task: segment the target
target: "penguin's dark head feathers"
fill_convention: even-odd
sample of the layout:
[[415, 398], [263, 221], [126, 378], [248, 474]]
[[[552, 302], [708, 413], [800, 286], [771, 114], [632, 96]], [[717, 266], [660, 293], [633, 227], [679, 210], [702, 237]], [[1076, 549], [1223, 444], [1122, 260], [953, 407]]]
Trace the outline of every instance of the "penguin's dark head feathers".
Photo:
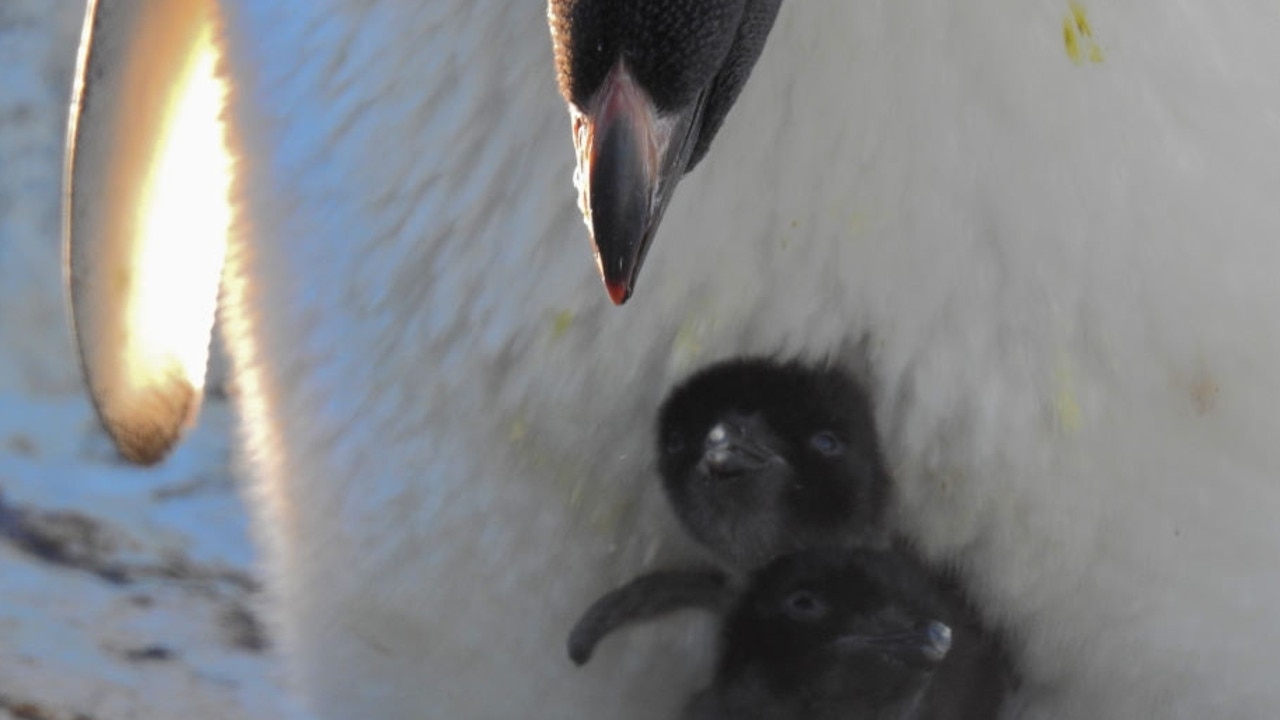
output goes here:
[[659, 112], [670, 113], [690, 104], [714, 83], [732, 48], [747, 4], [744, 0], [673, 0], [642, 2], [606, 2], [599, 0], [550, 0], [550, 11], [556, 55], [557, 76], [564, 99], [584, 109], [602, 86], [611, 69], [620, 61], [625, 63], [639, 85], [647, 91]]
[[660, 411], [657, 430], [659, 469], [668, 498], [686, 529], [708, 548], [740, 569], [750, 570], [783, 553], [806, 547], [858, 544], [878, 538], [891, 484], [882, 461], [869, 399], [861, 385], [842, 369], [746, 358], [710, 366], [672, 391]]
[[873, 718], [912, 718], [937, 668], [951, 651], [951, 633], [946, 610], [921, 569], [892, 553], [830, 548], [804, 551], [779, 558], [757, 572], [722, 626], [721, 654], [712, 686], [694, 698], [685, 718]]
[[600, 272], [613, 301], [620, 304], [630, 296], [641, 265], [676, 185], [705, 155], [760, 56], [779, 9], [780, 0], [549, 0], [548, 11], [559, 88], [571, 111], [578, 166], [576, 175], [581, 207], [596, 248]]

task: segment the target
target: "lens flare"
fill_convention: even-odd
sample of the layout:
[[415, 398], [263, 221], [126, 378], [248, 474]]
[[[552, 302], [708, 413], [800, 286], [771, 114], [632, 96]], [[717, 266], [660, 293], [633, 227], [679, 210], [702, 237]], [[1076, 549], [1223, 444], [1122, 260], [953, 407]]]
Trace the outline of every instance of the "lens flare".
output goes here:
[[142, 192], [140, 235], [133, 260], [135, 284], [129, 315], [129, 379], [142, 385], [148, 378], [169, 373], [175, 365], [194, 389], [204, 385], [210, 333], [216, 308], [217, 286], [232, 214], [228, 202], [231, 171], [221, 114], [226, 94], [224, 83], [215, 75], [217, 57], [210, 26], [204, 25], [167, 112], [157, 145], [156, 159]]

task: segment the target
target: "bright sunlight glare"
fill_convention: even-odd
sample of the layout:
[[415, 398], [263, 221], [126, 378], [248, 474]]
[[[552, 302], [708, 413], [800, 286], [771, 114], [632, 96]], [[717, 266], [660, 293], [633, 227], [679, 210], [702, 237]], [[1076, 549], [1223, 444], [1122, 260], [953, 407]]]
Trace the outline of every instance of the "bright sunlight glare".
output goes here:
[[231, 167], [221, 115], [226, 94], [225, 83], [215, 75], [217, 52], [209, 23], [204, 24], [173, 95], [159, 134], [155, 158], [143, 191], [141, 235], [132, 264], [136, 281], [129, 317], [129, 373], [135, 384], [146, 385], [148, 379], [166, 375], [177, 364], [196, 392], [203, 387], [208, 355], [209, 336], [216, 308], [217, 290], [231, 219], [229, 200]]

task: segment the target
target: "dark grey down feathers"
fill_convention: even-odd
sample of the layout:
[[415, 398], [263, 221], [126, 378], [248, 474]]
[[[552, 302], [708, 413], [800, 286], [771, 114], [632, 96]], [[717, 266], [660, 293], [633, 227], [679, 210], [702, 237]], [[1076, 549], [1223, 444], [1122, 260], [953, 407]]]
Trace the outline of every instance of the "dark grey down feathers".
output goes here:
[[577, 664], [587, 663], [597, 644], [616, 629], [692, 607], [722, 617], [716, 673], [710, 685], [691, 698], [682, 716], [686, 720], [973, 720], [995, 718], [1014, 680], [1005, 650], [995, 634], [985, 630], [950, 576], [929, 568], [882, 523], [892, 486], [882, 464], [869, 398], [858, 382], [840, 370], [751, 358], [712, 365], [670, 392], [658, 420], [659, 466], [668, 499], [685, 529], [717, 558], [722, 567], [701, 570], [661, 571], [640, 576], [596, 601], [571, 630], [568, 653]]

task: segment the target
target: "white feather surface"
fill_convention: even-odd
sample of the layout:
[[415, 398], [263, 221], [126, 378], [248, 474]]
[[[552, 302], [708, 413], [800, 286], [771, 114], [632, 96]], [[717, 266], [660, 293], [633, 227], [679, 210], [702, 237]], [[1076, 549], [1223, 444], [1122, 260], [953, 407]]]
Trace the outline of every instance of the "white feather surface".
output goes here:
[[564, 659], [563, 637], [573, 618], [595, 595], [647, 566], [689, 555], [658, 495], [648, 450], [652, 413], [669, 383], [702, 363], [748, 351], [853, 358], [863, 337], [900, 498], [900, 518], [930, 555], [960, 563], [989, 618], [1011, 632], [1027, 679], [1012, 711], [1034, 718], [1268, 718], [1280, 704], [1280, 627], [1272, 611], [1280, 595], [1280, 455], [1275, 408], [1280, 396], [1280, 44], [1280, 10], [1272, 1], [1138, 3], [983, 0], [937, 3], [798, 0], [785, 4], [764, 56], [706, 163], [681, 184], [631, 304], [613, 309], [598, 284], [574, 201], [568, 116], [555, 91], [543, 7], [487, 0], [223, 0], [240, 215], [225, 281], [224, 327], [236, 370], [257, 525], [277, 600], [275, 622], [298, 686], [322, 717], [666, 717], [706, 675], [706, 626], [679, 623], [618, 638], [584, 671]]

